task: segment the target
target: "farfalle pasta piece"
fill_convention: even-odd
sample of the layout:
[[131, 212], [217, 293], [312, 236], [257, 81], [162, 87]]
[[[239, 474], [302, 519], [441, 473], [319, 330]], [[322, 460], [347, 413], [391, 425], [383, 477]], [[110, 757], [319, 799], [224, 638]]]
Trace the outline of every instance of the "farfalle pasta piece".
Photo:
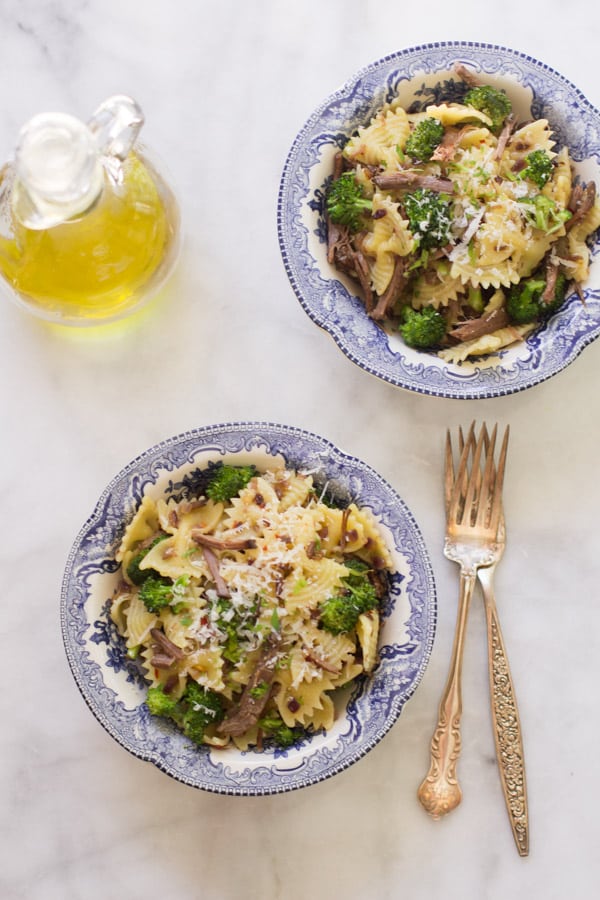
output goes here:
[[484, 267], [472, 262], [469, 258], [468, 251], [466, 251], [452, 260], [451, 277], [460, 279], [464, 285], [470, 285], [474, 287], [492, 288], [509, 287], [513, 284], [517, 284], [520, 279], [518, 265], [510, 258], [490, 267]]
[[320, 534], [321, 543], [326, 552], [340, 550], [346, 553], [357, 553], [367, 546], [372, 538], [372, 526], [365, 508], [359, 509], [355, 504], [351, 503], [346, 510], [336, 509], [328, 509], [324, 512], [322, 527]]
[[371, 282], [375, 293], [379, 296], [383, 295], [391, 282], [394, 272], [396, 264], [396, 258], [393, 253], [382, 250], [375, 255], [375, 260], [369, 260], [369, 269]]
[[585, 240], [580, 239], [577, 234], [569, 233], [567, 238], [568, 256], [566, 263], [570, 277], [579, 284], [585, 282], [589, 276], [590, 252]]
[[260, 476], [251, 480], [246, 488], [239, 492], [239, 496], [232, 499], [225, 512], [226, 527], [236, 527], [241, 521], [252, 527], [260, 523], [270, 512], [279, 509], [279, 498], [273, 485]]
[[326, 693], [321, 693], [320, 704], [314, 707], [310, 715], [310, 722], [312, 729], [316, 732], [322, 730], [326, 731], [331, 729], [335, 721], [335, 707], [330, 695]]
[[475, 126], [471, 127], [465, 126], [461, 130], [457, 140], [457, 144], [459, 148], [464, 149], [475, 148], [479, 149], [483, 146], [489, 148], [491, 144], [489, 129]]
[[452, 180], [455, 186], [455, 194], [462, 203], [467, 200], [467, 206], [473, 205], [473, 209], [477, 212], [479, 203], [486, 204], [489, 200], [497, 198], [498, 190], [496, 179], [501, 166], [495, 156], [495, 147], [488, 141], [484, 143], [475, 143], [459, 150], [452, 163]]
[[158, 621], [158, 616], [154, 613], [150, 612], [136, 594], [131, 594], [125, 613], [125, 622], [126, 644], [129, 649], [133, 649], [141, 644], [149, 638], [151, 629], [155, 627]]
[[410, 232], [406, 218], [401, 214], [398, 203], [389, 196], [376, 190], [373, 197], [373, 219], [372, 230], [366, 236], [363, 242], [364, 252], [371, 255], [376, 255], [380, 252], [389, 252], [401, 256], [406, 256], [414, 250], [414, 238]]
[[[234, 735], [231, 739], [236, 748], [243, 752], [245, 752], [256, 746], [259, 740], [260, 726], [257, 724], [241, 735]], [[209, 738], [205, 741], [210, 745], [222, 748], [226, 747], [230, 739], [219, 738]]]
[[221, 692], [225, 691], [224, 674], [224, 660], [221, 652], [215, 647], [208, 647], [195, 650], [186, 659], [186, 669], [189, 675], [200, 685], [216, 692]]
[[298, 507], [302, 507], [313, 490], [313, 480], [311, 476], [295, 473], [280, 482], [279, 491], [277, 486], [274, 488], [280, 497], [279, 504], [280, 511], [284, 511], [294, 506]]
[[120, 589], [112, 598], [110, 609], [110, 617], [121, 636], [125, 636], [127, 624], [126, 615], [127, 608], [130, 604], [132, 595], [130, 589]]
[[570, 234], [578, 241], [580, 240], [584, 241], [594, 233], [600, 226], [600, 197], [597, 196], [591, 208], [586, 212], [578, 223], [574, 224], [570, 230]]
[[303, 651], [307, 654], [307, 658], [313, 658], [317, 665], [324, 662], [328, 666], [327, 671], [331, 674], [333, 669], [340, 673], [344, 664], [353, 657], [356, 648], [354, 640], [346, 634], [333, 634], [323, 629], [316, 627], [311, 619], [298, 626], [298, 632], [301, 638]]
[[[517, 260], [517, 270], [519, 279], [529, 277], [540, 264], [546, 255], [551, 249], [556, 242], [557, 233], [549, 234], [536, 231], [531, 233], [531, 239], [521, 253]], [[561, 236], [566, 232], [563, 226], [559, 231]]]
[[173, 534], [176, 532], [178, 523], [176, 512], [178, 503], [173, 497], [166, 502], [162, 497], [156, 501], [156, 508], [160, 530], [167, 534]]
[[372, 610], [367, 613], [364, 613], [359, 617], [357, 625], [357, 634], [362, 651], [364, 672], [370, 673], [375, 667], [377, 660], [378, 641], [379, 631], [379, 615], [376, 610]]
[[484, 268], [495, 267], [509, 259], [517, 257], [525, 251], [528, 241], [525, 224], [516, 203], [506, 198], [501, 197], [487, 205], [485, 215], [473, 241], [472, 262], [474, 266]]
[[553, 200], [557, 205], [563, 209], [567, 209], [572, 189], [572, 169], [568, 151], [565, 146], [554, 158], [554, 165], [551, 178], [543, 188], [542, 193]]
[[398, 159], [397, 148], [403, 148], [410, 133], [410, 126], [406, 112], [401, 106], [394, 109], [384, 108], [373, 118], [368, 126], [359, 128], [357, 135], [350, 139], [344, 149], [344, 154], [348, 159], [368, 165], [383, 165], [390, 167], [397, 163]]
[[198, 505], [194, 504], [189, 504], [189, 509], [187, 504], [180, 504], [177, 511], [178, 522], [177, 529], [178, 535], [183, 536], [185, 540], [192, 530], [197, 530], [207, 533], [212, 532], [220, 522], [222, 518], [224, 508], [223, 503], [209, 499], [201, 501]]
[[157, 572], [163, 577], [175, 580], [183, 576], [201, 577], [208, 575], [208, 567], [198, 547], [194, 545], [197, 552], [190, 553], [190, 542], [181, 543], [176, 533], [157, 543], [150, 549], [141, 562], [139, 567], [142, 572], [151, 570]]
[[359, 555], [374, 564], [377, 569], [393, 571], [394, 565], [388, 545], [383, 538], [380, 526], [372, 512], [367, 507], [355, 508], [355, 522], [361, 526], [364, 539], [364, 543], [359, 550]]
[[[323, 706], [328, 693], [332, 691], [335, 686], [329, 674], [322, 670], [313, 678], [299, 681], [298, 685], [293, 685], [291, 671], [287, 669], [278, 674], [278, 682], [282, 688], [276, 693], [275, 702], [282, 720], [288, 727], [301, 726], [305, 727], [311, 723]], [[312, 672], [317, 671], [315, 666], [306, 661], [306, 668]]]
[[170, 607], [160, 613], [160, 622], [166, 636], [174, 645], [189, 654], [196, 649], [198, 645], [196, 641], [190, 636], [189, 623], [186, 625], [186, 616], [177, 613]]
[[480, 122], [486, 126], [491, 127], [492, 121], [486, 114], [472, 107], [456, 103], [443, 103], [438, 105], [431, 105], [427, 107], [426, 114], [430, 117], [438, 119], [444, 126], [453, 126]]
[[503, 162], [509, 164], [512, 169], [519, 166], [533, 150], [542, 150], [553, 156], [553, 148], [556, 143], [553, 139], [548, 121], [544, 118], [531, 121], [514, 131], [507, 143], [503, 156]]
[[465, 287], [461, 278], [450, 276], [450, 263], [446, 260], [439, 260], [432, 263], [424, 272], [415, 279], [411, 287], [410, 300], [411, 306], [415, 309], [421, 309], [427, 306], [431, 306], [436, 309], [447, 306], [449, 302], [455, 300], [464, 293]]
[[572, 226], [567, 235], [567, 258], [562, 261], [568, 269], [570, 275], [577, 283], [582, 284], [588, 279], [591, 254], [587, 242], [590, 235], [600, 227], [600, 199], [596, 197], [594, 203], [581, 219]]
[[183, 693], [188, 677], [187, 671], [176, 662], [169, 670], [157, 667], [154, 663], [157, 652], [152, 643], [144, 641], [141, 645], [141, 649], [137, 658], [144, 673], [145, 679], [149, 687], [163, 689], [169, 683], [169, 693], [174, 698], [179, 698]]
[[341, 672], [333, 678], [334, 689], [337, 689], [355, 680], [360, 675], [365, 673], [365, 670], [362, 664], [355, 661], [349, 661], [343, 665]]
[[492, 354], [517, 342], [523, 340], [535, 328], [535, 324], [524, 325], [507, 327], [473, 340], [464, 342], [439, 352], [440, 357], [449, 363], [460, 363], [471, 357], [477, 357]]
[[125, 531], [120, 545], [116, 555], [117, 562], [122, 562], [125, 553], [134, 549], [141, 543], [156, 534], [159, 525], [157, 508], [155, 502], [149, 495], [145, 495], [134, 516]]
[[349, 573], [343, 563], [328, 558], [316, 559], [306, 558], [302, 570], [302, 574], [291, 589], [284, 592], [286, 609], [290, 612], [294, 612], [300, 609], [311, 611], [317, 608], [326, 598], [339, 589], [342, 583], [342, 578]]
[[401, 215], [397, 204], [390, 197], [379, 192], [375, 192], [373, 199], [373, 215], [374, 219], [371, 230], [365, 237], [362, 245], [364, 253], [375, 259], [370, 266], [371, 279], [376, 293], [382, 295], [390, 283], [394, 270], [396, 258], [407, 256], [414, 249], [414, 239], [409, 230], [407, 220]]

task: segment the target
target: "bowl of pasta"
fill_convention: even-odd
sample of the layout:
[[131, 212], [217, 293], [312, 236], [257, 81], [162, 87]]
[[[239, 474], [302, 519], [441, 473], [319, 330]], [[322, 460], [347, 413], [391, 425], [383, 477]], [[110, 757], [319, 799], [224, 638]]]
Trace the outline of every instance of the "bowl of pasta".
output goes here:
[[321, 104], [301, 129], [289, 152], [281, 179], [278, 204], [278, 234], [283, 261], [293, 289], [310, 318], [332, 336], [345, 355], [363, 369], [394, 385], [424, 394], [461, 399], [488, 398], [514, 393], [542, 382], [568, 365], [600, 332], [600, 276], [595, 263], [599, 246], [600, 204], [595, 187], [599, 183], [600, 114], [574, 85], [551, 67], [520, 52], [490, 44], [457, 41], [430, 44], [400, 51], [365, 67]]
[[185, 784], [221, 794], [244, 795], [276, 794], [314, 784], [342, 771], [365, 755], [389, 731], [418, 685], [431, 654], [436, 618], [435, 586], [426, 548], [414, 517], [392, 487], [371, 468], [320, 437], [296, 428], [266, 423], [233, 423], [196, 429], [161, 442], [130, 462], [108, 485], [76, 539], [66, 565], [61, 598], [62, 633], [69, 665], [84, 700], [107, 732], [129, 752]]

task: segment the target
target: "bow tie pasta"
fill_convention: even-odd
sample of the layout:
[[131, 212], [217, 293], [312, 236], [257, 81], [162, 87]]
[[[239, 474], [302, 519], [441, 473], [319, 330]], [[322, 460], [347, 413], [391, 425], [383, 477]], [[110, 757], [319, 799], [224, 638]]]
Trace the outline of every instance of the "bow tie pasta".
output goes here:
[[125, 531], [117, 555], [123, 578], [111, 604], [111, 615], [132, 657], [137, 657], [149, 687], [147, 701], [149, 713], [171, 719], [193, 742], [224, 746], [231, 742], [241, 749], [262, 745], [290, 746], [306, 734], [331, 727], [335, 718], [334, 692], [361, 675], [372, 671], [377, 661], [380, 603], [387, 591], [387, 574], [393, 570], [392, 558], [372, 513], [352, 503], [342, 509], [328, 505], [308, 474], [280, 468], [260, 473], [253, 468], [221, 465], [210, 471], [204, 492], [194, 501], [154, 500], [146, 496]]
[[590, 253], [587, 240], [600, 225], [600, 204], [594, 183], [583, 185], [575, 180], [567, 148], [558, 148], [546, 118], [518, 124], [506, 93], [478, 82], [461, 66], [456, 74], [466, 82], [454, 94], [463, 96], [460, 102], [430, 104], [416, 112], [403, 109], [397, 100], [387, 104], [351, 138], [336, 156], [333, 176], [325, 194], [329, 262], [358, 282], [368, 316], [399, 330], [407, 346], [436, 353], [451, 363], [495, 352], [523, 338], [562, 305], [568, 294], [585, 282], [589, 273]]

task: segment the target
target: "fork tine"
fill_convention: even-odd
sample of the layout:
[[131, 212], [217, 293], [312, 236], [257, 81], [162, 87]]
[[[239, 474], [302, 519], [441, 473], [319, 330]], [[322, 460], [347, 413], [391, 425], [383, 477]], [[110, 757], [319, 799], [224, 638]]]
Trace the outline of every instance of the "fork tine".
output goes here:
[[[472, 473], [475, 480], [476, 491], [475, 500], [475, 518], [477, 521], [477, 511], [480, 506], [480, 500], [482, 485], [482, 476], [480, 466], [478, 466], [476, 470]], [[489, 435], [486, 423], [484, 421], [482, 424], [483, 446], [484, 458], [487, 458], [489, 447]], [[471, 524], [475, 525], [476, 521]]]
[[467, 484], [467, 463], [472, 439], [474, 432], [474, 421], [470, 427], [468, 434], [461, 453], [455, 478], [447, 515], [448, 522], [454, 522], [459, 521], [459, 517], [462, 517], [461, 504], [461, 499]]
[[462, 522], [468, 525], [472, 523], [473, 514], [477, 515], [478, 503], [480, 499], [479, 491], [481, 474], [480, 472], [481, 456], [487, 431], [484, 426], [480, 432], [479, 436], [476, 441], [471, 468], [467, 484]]
[[490, 529], [497, 534], [501, 518], [503, 514], [502, 493], [510, 428], [507, 424], [504, 435], [499, 456], [494, 487], [493, 499], [490, 518]]
[[461, 425], [458, 430], [458, 442], [459, 458], [455, 469], [451, 434], [449, 428], [446, 434], [445, 457], [445, 477], [444, 486], [447, 521], [460, 526], [485, 529], [497, 533], [503, 513], [502, 502], [502, 491], [508, 444], [509, 426], [505, 431], [497, 465], [495, 459], [498, 436], [498, 424], [494, 425], [490, 434], [487, 424], [483, 422], [478, 434], [474, 420], [465, 434]]
[[487, 431], [487, 428], [484, 423], [485, 439], [485, 465], [480, 488], [480, 495], [475, 525], [486, 528], [491, 519], [492, 509], [492, 502], [495, 495], [496, 479], [496, 473], [494, 463], [494, 456], [497, 433], [497, 423], [494, 427], [490, 437]]
[[[465, 437], [463, 431], [462, 426], [459, 426], [458, 446], [459, 452], [459, 458], [463, 451], [465, 446]], [[461, 497], [459, 503], [459, 508], [457, 511], [457, 515], [462, 516], [463, 507], [464, 501], [464, 492], [461, 488]], [[471, 434], [467, 436], [471, 439]], [[473, 428], [475, 424], [473, 421]]]

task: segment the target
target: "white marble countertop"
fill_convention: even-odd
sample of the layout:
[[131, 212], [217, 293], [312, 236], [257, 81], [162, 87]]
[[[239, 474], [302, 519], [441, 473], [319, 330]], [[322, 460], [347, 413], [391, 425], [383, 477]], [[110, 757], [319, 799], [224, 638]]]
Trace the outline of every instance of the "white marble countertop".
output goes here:
[[[234, 3], [76, 0], [2, 0], [0, 152], [6, 158], [21, 124], [38, 110], [59, 109], [85, 117], [108, 95], [122, 91], [137, 97], [146, 114], [145, 139], [168, 163], [181, 202], [186, 234], [180, 266], [161, 299], [120, 333], [54, 330], [6, 301], [0, 308], [2, 557], [5, 585], [2, 620], [0, 895], [4, 900], [99, 900], [108, 897], [231, 900], [239, 898], [384, 900], [433, 898], [589, 898], [600, 880], [597, 686], [600, 680], [600, 606], [597, 589], [600, 421], [597, 382], [600, 342], [591, 345], [567, 370], [538, 387], [503, 399], [459, 402], [413, 395], [373, 379], [348, 361], [302, 311], [283, 271], [276, 234], [276, 198], [283, 163], [294, 136], [315, 106], [360, 67], [400, 48], [442, 39], [482, 40], [524, 51], [556, 68], [600, 106], [596, 60], [600, 27], [600, 9], [581, 0], [560, 3], [449, 4], [434, 0], [421, 9], [386, 0]], [[123, 751], [93, 719], [71, 678], [60, 637], [59, 596], [64, 564], [72, 542], [105, 485], [131, 458], [162, 438], [208, 423], [253, 419], [294, 424], [322, 435], [378, 470], [400, 493], [417, 519], [428, 546], [437, 582], [439, 623], [432, 659], [420, 687], [385, 740], [351, 769], [315, 787], [270, 798], [224, 798], [185, 787]], [[415, 791], [428, 766], [428, 747], [450, 654], [457, 599], [457, 568], [443, 557], [442, 458], [445, 428], [484, 419], [512, 426], [505, 501], [510, 543], [496, 577], [499, 607], [519, 699], [527, 762], [531, 839], [530, 857], [518, 858], [508, 823], [495, 762], [488, 698], [484, 617], [480, 601], [473, 604], [464, 663], [463, 752], [458, 766], [464, 801], [452, 815], [436, 823], [420, 808]]]

